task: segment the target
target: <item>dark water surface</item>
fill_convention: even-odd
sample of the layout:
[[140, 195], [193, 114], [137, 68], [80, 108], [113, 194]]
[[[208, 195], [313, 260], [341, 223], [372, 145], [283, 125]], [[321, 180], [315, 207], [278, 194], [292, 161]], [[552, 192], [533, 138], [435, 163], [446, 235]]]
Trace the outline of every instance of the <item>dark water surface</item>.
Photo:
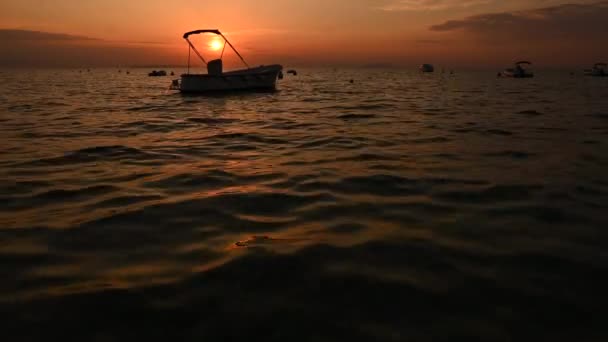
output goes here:
[[221, 341], [242, 340], [289, 341], [472, 341], [607, 341], [608, 290], [608, 81], [556, 72], [538, 72], [538, 78], [527, 80], [496, 79], [493, 72], [461, 72], [453, 76], [427, 75], [401, 70], [327, 70], [300, 70], [300, 75], [282, 80], [279, 92], [188, 97], [167, 90], [171, 78], [147, 78], [144, 70], [132, 70], [131, 76], [110, 69], [79, 73], [74, 70], [0, 71], [0, 309], [2, 334], [11, 341], [71, 340], [90, 341]]

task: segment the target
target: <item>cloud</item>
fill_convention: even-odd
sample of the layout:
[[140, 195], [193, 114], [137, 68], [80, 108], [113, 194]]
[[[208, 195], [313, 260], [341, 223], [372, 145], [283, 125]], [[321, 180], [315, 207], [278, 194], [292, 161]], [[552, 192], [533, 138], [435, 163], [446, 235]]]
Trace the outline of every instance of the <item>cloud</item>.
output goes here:
[[112, 44], [126, 44], [149, 45], [166, 45], [166, 42], [152, 41], [110, 41], [102, 39], [84, 36], [67, 34], [17, 29], [0, 29], [0, 42], [31, 43], [71, 43], [86, 42]]
[[449, 40], [439, 39], [418, 39], [414, 41], [416, 44], [429, 45], [444, 45], [450, 42]]
[[226, 32], [221, 32], [227, 35], [234, 36], [260, 36], [281, 35], [287, 35], [293, 33], [292, 31], [278, 29], [266, 28], [255, 28], [253, 29], [248, 29]]
[[603, 36], [608, 30], [608, 0], [595, 3], [587, 4], [566, 4], [523, 11], [492, 13], [472, 16], [459, 20], [451, 20], [430, 27], [430, 31], [443, 32], [463, 31], [481, 36], [496, 38], [516, 37], [520, 39], [530, 40], [567, 39], [586, 39], [596, 36]]
[[457, 20], [449, 20], [430, 27], [431, 38], [440, 39], [449, 39], [460, 43], [453, 47], [452, 54], [460, 53], [479, 63], [505, 63], [512, 59], [531, 59], [545, 66], [562, 66], [585, 65], [592, 61], [605, 59], [608, 54], [608, 45], [605, 40], [605, 34], [608, 30], [608, 0], [599, 2], [555, 5], [534, 9], [476, 15]]
[[111, 41], [83, 36], [58, 33], [12, 29], [0, 29], [0, 66], [105, 66], [139, 64], [159, 64], [163, 61], [176, 61], [175, 55], [165, 44], [153, 42], [131, 42]]
[[98, 41], [98, 39], [82, 36], [71, 35], [67, 34], [25, 30], [9, 29], [0, 29], [0, 41], [11, 41], [15, 42], [32, 41], [80, 41], [93, 40]]
[[387, 11], [433, 11], [450, 9], [455, 8], [468, 8], [487, 4], [491, 2], [491, 0], [395, 0], [380, 7], [381, 9]]
[[[49, 67], [77, 67], [145, 65], [181, 65], [185, 63], [188, 51], [183, 42], [177, 45], [172, 42], [138, 41], [122, 41], [99, 39], [84, 36], [28, 30], [8, 29], [0, 29], [0, 66], [16, 67], [21, 66], [36, 67], [40, 66]], [[250, 61], [265, 63], [267, 59], [276, 57], [271, 50], [265, 51], [253, 44], [246, 57]], [[278, 35], [283, 33], [275, 30], [260, 29], [254, 30], [235, 32], [235, 36], [244, 35], [274, 34]], [[224, 63], [232, 64], [230, 53]], [[242, 45], [238, 45], [242, 53]]]

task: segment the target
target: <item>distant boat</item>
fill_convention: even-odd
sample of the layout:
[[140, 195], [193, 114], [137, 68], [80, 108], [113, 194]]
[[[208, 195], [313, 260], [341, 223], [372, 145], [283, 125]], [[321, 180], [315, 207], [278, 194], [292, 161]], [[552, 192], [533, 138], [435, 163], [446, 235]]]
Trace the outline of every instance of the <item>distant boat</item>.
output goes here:
[[522, 66], [527, 65], [531, 65], [532, 63], [528, 61], [520, 61], [515, 63], [515, 67], [506, 69], [499, 74], [501, 77], [514, 78], [530, 78], [534, 77], [534, 73], [531, 71], [527, 70]]
[[[181, 75], [181, 79], [173, 81], [171, 88], [186, 93], [200, 93], [216, 91], [252, 90], [261, 89], [272, 90], [276, 88], [276, 82], [282, 72], [283, 67], [277, 64], [273, 65], [254, 67], [250, 67], [245, 61], [241, 55], [220, 31], [216, 29], [207, 29], [188, 32], [183, 35], [189, 46], [189, 57], [192, 50], [207, 67], [207, 74], [190, 74], [190, 56], [188, 62], [188, 72]], [[224, 45], [222, 49], [222, 54], [219, 59], [213, 60], [207, 62], [189, 39], [190, 35], [208, 33], [219, 35], [224, 41]], [[236, 53], [246, 67], [246, 69], [237, 70], [226, 72], [223, 71], [223, 55], [226, 44]]]
[[608, 77], [608, 71], [607, 69], [608, 65], [605, 63], [596, 63], [592, 69], [588, 69], [584, 70], [584, 74], [587, 76], [602, 77]]
[[157, 71], [155, 70], [148, 74], [148, 76], [153, 77], [158, 77], [165, 76], [167, 75], [166, 71], [162, 70]]
[[422, 64], [419, 68], [420, 71], [426, 73], [433, 73], [434, 71], [434, 66], [431, 64]]

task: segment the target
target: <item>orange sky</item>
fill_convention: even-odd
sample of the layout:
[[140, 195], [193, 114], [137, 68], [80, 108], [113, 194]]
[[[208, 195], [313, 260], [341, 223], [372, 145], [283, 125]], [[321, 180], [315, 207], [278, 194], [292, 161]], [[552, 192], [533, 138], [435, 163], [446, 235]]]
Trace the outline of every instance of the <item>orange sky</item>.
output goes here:
[[[487, 66], [500, 65], [520, 58], [540, 60], [547, 65], [574, 65], [608, 59], [604, 35], [608, 30], [608, 1], [512, 0], [225, 0], [220, 1], [188, 0], [161, 1], [157, 0], [53, 0], [3, 0], [0, 4], [0, 29], [40, 31], [96, 38], [100, 40], [57, 39], [49, 36], [36, 39], [0, 33], [0, 44], [14, 46], [8, 57], [0, 57], [0, 64], [46, 64], [73, 64], [84, 63], [116, 65], [149, 64], [183, 64], [187, 48], [181, 37], [182, 32], [202, 28], [220, 28], [252, 63], [317, 64], [364, 64], [387, 63], [402, 65], [415, 65], [426, 61], [447, 66]], [[26, 57], [22, 56], [42, 48], [56, 50], [46, 56]], [[89, 54], [75, 51], [85, 45]]]

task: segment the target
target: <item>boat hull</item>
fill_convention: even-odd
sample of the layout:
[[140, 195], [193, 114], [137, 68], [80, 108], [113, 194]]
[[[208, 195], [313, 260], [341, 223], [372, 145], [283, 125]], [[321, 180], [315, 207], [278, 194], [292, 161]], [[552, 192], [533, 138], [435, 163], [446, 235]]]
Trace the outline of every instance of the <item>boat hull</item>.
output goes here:
[[153, 71], [148, 74], [148, 76], [153, 77], [158, 77], [167, 76], [167, 73], [164, 71]]
[[608, 72], [605, 71], [601, 69], [595, 69], [593, 70], [585, 70], [584, 73], [586, 76], [599, 77], [608, 77]]
[[282, 70], [282, 66], [278, 65], [272, 65], [223, 73], [220, 75], [196, 74], [185, 74], [181, 76], [181, 81], [178, 88], [182, 93], [200, 93], [224, 91], [257, 90], [271, 90], [276, 89], [276, 83]]
[[534, 76], [534, 74], [533, 73], [528, 71], [522, 72], [513, 71], [509, 70], [505, 70], [499, 74], [503, 77], [510, 78], [533, 78]]
[[433, 73], [434, 71], [434, 66], [430, 64], [424, 64], [419, 67], [419, 70], [424, 73]]

